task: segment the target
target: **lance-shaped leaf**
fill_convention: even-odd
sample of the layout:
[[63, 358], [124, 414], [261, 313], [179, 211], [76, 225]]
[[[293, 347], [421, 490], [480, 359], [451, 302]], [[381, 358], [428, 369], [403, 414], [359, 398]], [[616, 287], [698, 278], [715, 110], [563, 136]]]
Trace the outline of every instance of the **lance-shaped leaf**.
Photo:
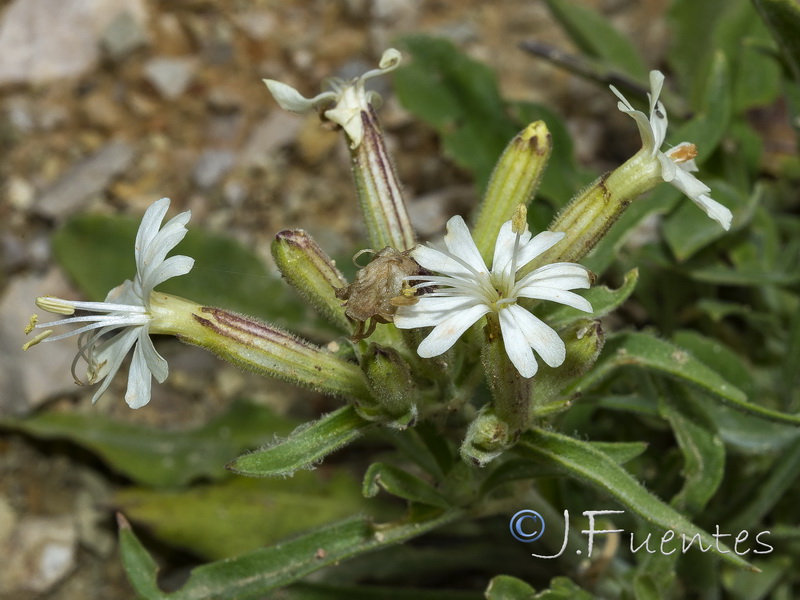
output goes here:
[[199, 428], [181, 431], [165, 431], [110, 419], [96, 412], [81, 413], [71, 412], [45, 412], [24, 420], [14, 421], [0, 421], [1, 425], [45, 439], [67, 439], [93, 451], [114, 470], [141, 484], [156, 487], [181, 486], [200, 477], [219, 479], [227, 474], [221, 465], [245, 449], [262, 444], [276, 434], [285, 435], [297, 424], [276, 415], [267, 408], [241, 401], [233, 404], [229, 411]]
[[284, 277], [319, 313], [340, 330], [349, 333], [351, 328], [350, 323], [345, 313], [342, 301], [335, 297], [335, 290], [346, 286], [347, 282], [334, 263], [304, 230], [285, 230], [278, 233], [271, 247], [272, 254], [278, 268]]
[[226, 468], [240, 474], [254, 477], [287, 476], [298, 470], [311, 468], [329, 454], [355, 440], [371, 423], [360, 417], [352, 406], [346, 406], [326, 415], [314, 422], [300, 427], [286, 438], [266, 448], [241, 456], [227, 464]]
[[611, 374], [617, 368], [623, 366], [638, 366], [694, 385], [734, 408], [756, 416], [778, 422], [796, 425], [800, 424], [800, 416], [783, 413], [749, 402], [743, 392], [726, 380], [716, 372], [682, 349], [668, 342], [644, 333], [628, 332], [611, 336], [607, 341], [602, 354], [592, 370], [575, 383], [571, 389], [578, 392], [588, 389]]
[[700, 513], [717, 490], [722, 481], [725, 470], [725, 447], [712, 421], [701, 409], [701, 405], [692, 402], [692, 398], [683, 387], [672, 385], [666, 386], [665, 392], [659, 402], [659, 410], [662, 417], [668, 420], [683, 455], [684, 465], [682, 470], [684, 485], [672, 500], [672, 505], [692, 516]]
[[[510, 482], [528, 479], [534, 479], [542, 477], [556, 477], [564, 475], [563, 471], [555, 465], [532, 461], [528, 458], [507, 460], [498, 467], [486, 478], [481, 487], [481, 493], [484, 495], [502, 485]], [[587, 442], [593, 447], [606, 455], [617, 464], [622, 465], [635, 458], [645, 452], [648, 445], [644, 442]], [[525, 450], [521, 447], [521, 453], [525, 455]]]
[[383, 488], [389, 493], [409, 501], [444, 508], [450, 508], [450, 503], [441, 493], [428, 483], [404, 470], [385, 463], [373, 463], [368, 469], [364, 477], [363, 488], [364, 497], [373, 497], [378, 494], [379, 488]]
[[365, 517], [356, 517], [326, 526], [277, 545], [252, 552], [238, 557], [204, 565], [193, 570], [188, 580], [181, 589], [169, 594], [160, 591], [156, 582], [157, 567], [124, 519], [120, 524], [120, 548], [123, 565], [132, 585], [139, 596], [148, 600], [202, 600], [212, 598], [216, 600], [256, 600], [267, 596], [267, 592], [294, 582], [315, 571], [361, 554], [408, 540], [455, 521], [464, 515], [463, 511], [453, 509], [445, 512], [437, 511], [424, 517], [376, 526]]
[[629, 473], [613, 461], [610, 457], [594, 448], [588, 443], [566, 436], [536, 428], [523, 434], [518, 445], [531, 457], [545, 464], [554, 465], [571, 475], [610, 495], [632, 512], [664, 530], [673, 530], [677, 538], [684, 535], [688, 541], [697, 534], [704, 547], [710, 547], [724, 559], [736, 566], [753, 570], [752, 566], [706, 532], [696, 527], [681, 514], [648, 491]]
[[135, 523], [145, 525], [152, 536], [171, 546], [185, 549], [207, 560], [228, 558], [272, 544], [293, 535], [363, 512], [375, 513], [375, 502], [370, 503], [362, 496], [360, 482], [343, 468], [334, 467], [323, 471], [302, 471], [287, 479], [257, 479], [233, 476], [224, 482], [196, 485], [180, 490], [156, 490], [139, 487], [128, 487], [114, 494], [113, 505]]
[[626, 74], [641, 80], [646, 79], [647, 69], [638, 51], [630, 40], [613, 28], [603, 16], [584, 5], [563, 0], [547, 0], [546, 4], [554, 17], [562, 26], [575, 44], [588, 55], [601, 59], [609, 65], [618, 68]]

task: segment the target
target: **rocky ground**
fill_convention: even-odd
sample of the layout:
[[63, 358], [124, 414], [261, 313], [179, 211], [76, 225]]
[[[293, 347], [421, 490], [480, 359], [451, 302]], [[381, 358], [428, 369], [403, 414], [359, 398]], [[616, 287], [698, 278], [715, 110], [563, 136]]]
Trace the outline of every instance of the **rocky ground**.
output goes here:
[[[360, 0], [185, 0], [170, 3], [151, 0], [15, 0], [2, 3], [0, 14], [0, 302], [4, 317], [0, 323], [0, 415], [26, 415], [45, 406], [74, 410], [98, 410], [132, 421], [177, 426], [198, 425], [243, 391], [284, 410], [298, 403], [312, 408], [321, 401], [277, 384], [254, 394], [251, 387], [264, 385], [190, 349], [178, 351], [168, 385], [154, 390], [154, 401], [140, 411], [130, 412], [113, 389], [92, 409], [87, 392], [73, 385], [69, 371], [72, 348], [64, 344], [44, 345], [22, 357], [23, 329], [39, 294], [77, 295], [52, 261], [50, 237], [70, 216], [83, 211], [139, 215], [158, 197], [172, 197], [172, 213], [192, 209], [191, 225], [235, 236], [269, 262], [269, 244], [276, 230], [305, 227], [331, 255], [359, 246], [363, 232], [350, 179], [348, 155], [340, 136], [319, 126], [318, 118], [288, 114], [277, 108], [260, 79], [280, 79], [309, 95], [318, 92], [321, 79], [333, 75], [350, 77], [374, 66], [383, 50], [399, 35], [416, 31], [445, 36], [496, 70], [505, 96], [546, 102], [567, 116], [581, 161], [597, 159], [613, 101], [577, 79], [516, 49], [520, 41], [533, 38], [571, 49], [543, 3], [537, 0], [482, 1]], [[120, 482], [87, 454], [66, 447], [0, 431], [0, 598], [110, 599], [131, 596], [117, 556], [109, 494]], [[379, 82], [386, 102], [381, 114], [411, 206], [412, 218], [423, 236], [435, 236], [452, 213], [467, 210], [476, 201], [468, 177], [439, 154], [435, 134], [404, 111], [393, 97], [388, 80]], [[594, 0], [588, 2], [633, 36], [647, 60], [656, 66], [667, 39], [663, 12], [666, 1]]]

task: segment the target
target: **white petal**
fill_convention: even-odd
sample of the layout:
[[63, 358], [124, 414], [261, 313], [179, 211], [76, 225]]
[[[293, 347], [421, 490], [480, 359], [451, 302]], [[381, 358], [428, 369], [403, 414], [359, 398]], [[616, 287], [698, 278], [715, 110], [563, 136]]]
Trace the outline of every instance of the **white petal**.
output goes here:
[[137, 268], [141, 261], [140, 254], [149, 247], [158, 233], [160, 225], [168, 210], [170, 203], [170, 198], [162, 198], [155, 202], [146, 210], [144, 214], [138, 230], [135, 242], [135, 255]]
[[513, 305], [504, 310], [513, 311], [514, 319], [530, 345], [541, 357], [545, 363], [552, 367], [556, 367], [562, 364], [565, 358], [566, 352], [564, 343], [555, 331], [539, 319], [518, 305]]
[[101, 344], [96, 353], [95, 360], [98, 366], [93, 374], [90, 367], [89, 381], [94, 384], [99, 378], [103, 380], [101, 385], [95, 392], [91, 401], [95, 404], [107, 389], [120, 367], [125, 357], [137, 339], [138, 329], [131, 328], [123, 330], [108, 341]]
[[416, 305], [399, 307], [394, 318], [394, 323], [398, 328], [405, 329], [434, 326], [445, 320], [451, 313], [462, 311], [480, 302], [470, 297], [459, 296], [445, 297], [433, 297], [426, 295], [421, 298]]
[[127, 390], [126, 389], [125, 399], [129, 406], [133, 409], [139, 408], [147, 404], [150, 400], [151, 395], [152, 377], [150, 370], [148, 368], [141, 344], [137, 344], [134, 353], [129, 372]]
[[444, 240], [449, 252], [469, 264], [473, 269], [479, 273], [489, 273], [486, 265], [462, 217], [457, 215], [449, 220], [447, 224], [447, 233]]
[[732, 214], [729, 209], [706, 194], [701, 194], [697, 199], [692, 198], [699, 207], [712, 219], [721, 225], [726, 231], [730, 229], [732, 218]]
[[564, 238], [565, 234], [562, 232], [543, 231], [528, 241], [525, 245], [520, 248], [517, 258], [517, 263], [518, 269], [526, 265], [538, 256], [552, 247]]
[[152, 340], [146, 327], [143, 328], [138, 337], [139, 340], [136, 349], [144, 358], [148, 369], [159, 383], [163, 383], [167, 379], [169, 371], [167, 362], [155, 349]]
[[[492, 271], [498, 273], [507, 269], [512, 261], [515, 248], [519, 251], [531, 238], [531, 233], [527, 229], [520, 235], [519, 244], [517, 246], [517, 234], [512, 231], [512, 221], [507, 221], [501, 226], [496, 240], [492, 265]], [[518, 268], [525, 265], [520, 263], [520, 259], [518, 254], [517, 261]]]
[[442, 354], [452, 347], [461, 335], [473, 324], [490, 311], [489, 307], [480, 304], [462, 311], [451, 314], [437, 326], [433, 330], [421, 343], [417, 351], [420, 357], [428, 358]]
[[500, 310], [499, 316], [501, 329], [503, 340], [507, 355], [518, 371], [522, 376], [528, 378], [533, 377], [539, 368], [530, 345], [521, 327], [517, 322], [515, 318], [515, 313], [509, 309]]
[[540, 285], [531, 285], [524, 288], [518, 292], [518, 296], [527, 298], [552, 301], [569, 306], [588, 313], [593, 313], [592, 307], [588, 300], [572, 292]]
[[577, 289], [588, 289], [590, 286], [589, 271], [581, 265], [573, 263], [560, 262], [562, 263], [553, 263], [540, 267], [523, 277], [517, 284], [517, 289], [522, 289], [529, 285], [542, 285], [549, 287], [566, 290]]
[[440, 250], [429, 246], [417, 246], [411, 253], [411, 255], [417, 263], [427, 270], [452, 276], [454, 275], [472, 277], [472, 272]]
[[193, 267], [195, 260], [187, 256], [181, 255], [177, 255], [169, 258], [164, 261], [155, 269], [151, 270], [148, 274], [148, 278], [142, 282], [142, 286], [147, 298], [149, 298], [149, 293], [158, 285], [171, 278], [189, 273]]
[[327, 92], [308, 99], [301, 95], [297, 90], [286, 84], [270, 79], [263, 79], [264, 82], [275, 99], [284, 110], [301, 113], [309, 111], [315, 108], [319, 104], [324, 101], [334, 101], [337, 95], [332, 92]]
[[648, 152], [654, 152], [658, 149], [655, 144], [655, 136], [648, 115], [639, 110], [635, 110], [628, 100], [613, 86], [610, 86], [611, 90], [620, 100], [618, 104], [618, 110], [632, 117], [636, 122], [644, 148]]
[[664, 141], [668, 125], [668, 120], [666, 111], [662, 103], [658, 100], [662, 90], [664, 81], [664, 76], [660, 71], [654, 70], [650, 72], [651, 93], [648, 94], [650, 101], [650, 125], [653, 136], [653, 145], [656, 150], [660, 148]]

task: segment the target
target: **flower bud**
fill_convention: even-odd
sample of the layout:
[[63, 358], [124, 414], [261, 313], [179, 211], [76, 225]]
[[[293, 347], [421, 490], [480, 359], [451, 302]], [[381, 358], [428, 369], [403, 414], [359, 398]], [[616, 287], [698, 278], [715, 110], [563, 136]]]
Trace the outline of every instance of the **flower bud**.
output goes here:
[[416, 402], [418, 394], [409, 366], [395, 349], [371, 343], [361, 362], [373, 399], [370, 403], [358, 403], [357, 408], [361, 416], [367, 420], [385, 422], [390, 426], [397, 429], [403, 429], [414, 424], [417, 416]]
[[283, 276], [314, 308], [320, 314], [344, 333], [350, 331], [350, 325], [341, 301], [336, 297], [335, 290], [347, 285], [346, 280], [336, 267], [334, 263], [304, 230], [285, 230], [278, 233], [270, 248], [277, 266]]
[[485, 406], [469, 426], [460, 450], [461, 455], [464, 460], [482, 467], [497, 457], [512, 444], [515, 438], [511, 433], [507, 422], [496, 415], [493, 407]]
[[552, 150], [552, 138], [544, 122], [537, 121], [530, 124], [511, 141], [501, 156], [492, 175], [484, 199], [480, 205], [473, 233], [473, 237], [485, 261], [491, 259], [495, 241], [501, 225], [510, 218], [518, 204], [527, 206], [531, 201], [540, 182]]
[[604, 334], [599, 320], [581, 319], [559, 333], [566, 345], [566, 359], [560, 367], [552, 368], [543, 364], [536, 376], [536, 380], [532, 395], [534, 411], [546, 404], [560, 399], [564, 391], [571, 382], [588, 371], [596, 361], [604, 344]]

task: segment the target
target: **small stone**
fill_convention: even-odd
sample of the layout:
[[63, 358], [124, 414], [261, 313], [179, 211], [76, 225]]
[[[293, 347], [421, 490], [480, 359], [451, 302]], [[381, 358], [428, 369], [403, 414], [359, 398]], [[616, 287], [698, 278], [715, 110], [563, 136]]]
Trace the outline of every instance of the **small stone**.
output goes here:
[[258, 123], [254, 128], [241, 154], [241, 164], [246, 167], [263, 167], [270, 163], [269, 157], [277, 150], [295, 140], [303, 122], [303, 118], [297, 115], [280, 110], [273, 110], [269, 116]]
[[99, 40], [102, 32], [121, 12], [126, 11], [137, 19], [144, 20], [146, 12], [143, 0], [14, 0], [5, 9], [0, 18], [0, 85], [7, 83], [38, 83], [55, 79], [80, 76], [95, 65], [99, 57]]
[[129, 168], [135, 157], [135, 150], [129, 143], [122, 141], [113, 141], [106, 144], [93, 154], [68, 170], [41, 194], [35, 203], [35, 209], [39, 214], [54, 219], [61, 219], [80, 210], [92, 196], [105, 190], [114, 178]]
[[212, 149], [208, 149], [203, 151], [195, 165], [192, 176], [194, 184], [203, 189], [208, 188], [216, 184], [229, 172], [236, 162], [236, 154], [230, 150]]
[[266, 11], [252, 10], [240, 12], [233, 16], [234, 23], [249, 37], [255, 41], [265, 41], [272, 35], [276, 28], [277, 24], [277, 20], [274, 14]]
[[[31, 338], [25, 336], [23, 329], [32, 313], [39, 312], [34, 300], [39, 296], [50, 295], [73, 299], [78, 295], [73, 291], [58, 270], [52, 270], [43, 277], [25, 276], [13, 278], [0, 299], [0, 310], [5, 317], [0, 323], [0, 354], [4, 357], [0, 365], [0, 415], [24, 416], [54, 396], [66, 393], [74, 393], [76, 387], [70, 372], [75, 342], [42, 343], [24, 352], [21, 346]], [[43, 322], [49, 321], [51, 315], [43, 314]]]
[[0, 573], [0, 592], [10, 593], [26, 590], [41, 593], [48, 591], [68, 574], [75, 567], [77, 544], [77, 534], [75, 526], [70, 517], [26, 517], [21, 520], [13, 532], [0, 548], [0, 564], [4, 565]]
[[162, 57], [152, 59], [145, 64], [144, 71], [148, 80], [163, 98], [173, 100], [181, 96], [187, 89], [193, 78], [198, 65], [196, 59], [189, 57], [177, 57], [173, 58]]
[[144, 23], [128, 11], [121, 11], [104, 30], [102, 37], [102, 45], [112, 59], [119, 60], [148, 42], [147, 33], [144, 27]]
[[32, 205], [35, 192], [33, 185], [23, 178], [16, 176], [10, 176], [6, 185], [6, 196], [10, 204], [14, 209], [22, 211], [27, 211]]

